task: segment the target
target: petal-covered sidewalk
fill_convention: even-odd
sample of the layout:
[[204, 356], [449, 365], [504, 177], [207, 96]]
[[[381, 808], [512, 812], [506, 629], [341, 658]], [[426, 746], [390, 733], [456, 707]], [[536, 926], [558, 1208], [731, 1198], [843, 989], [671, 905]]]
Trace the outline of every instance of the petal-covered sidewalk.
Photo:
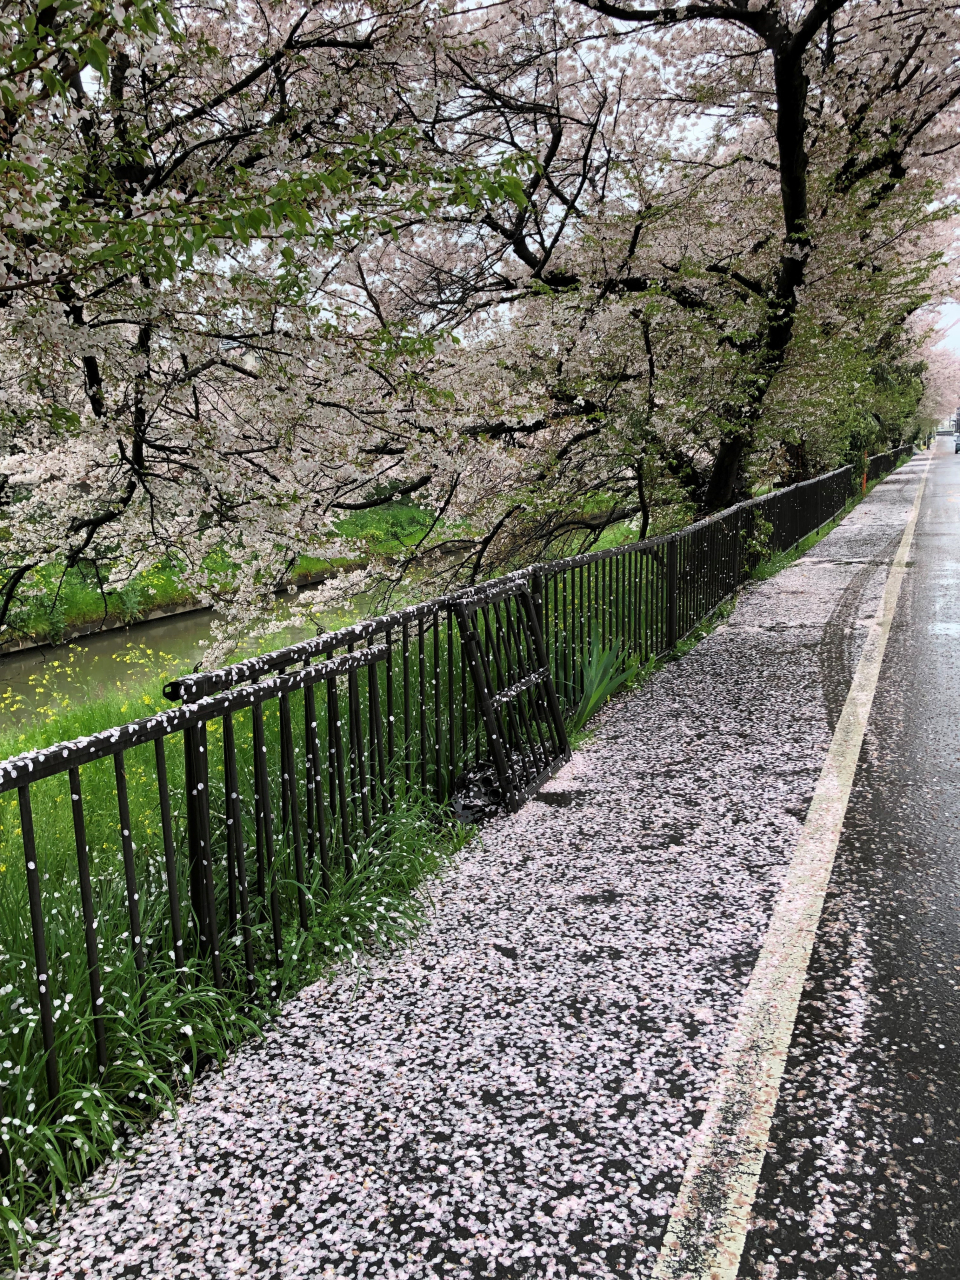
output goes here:
[[121, 1159], [102, 1169], [63, 1214], [57, 1235], [27, 1262], [24, 1276], [233, 1277], [648, 1276], [717, 1064], [830, 739], [832, 714], [857, 650], [857, 619], [871, 614], [915, 492], [916, 462], [888, 479], [828, 538], [796, 565], [745, 592], [732, 618], [690, 653], [602, 714], [596, 736], [520, 814], [494, 820], [432, 891], [434, 905], [418, 941], [354, 975], [314, 986], [287, 1005], [263, 1043], [250, 1044], [219, 1074], [202, 1080], [175, 1122], [158, 1124]]

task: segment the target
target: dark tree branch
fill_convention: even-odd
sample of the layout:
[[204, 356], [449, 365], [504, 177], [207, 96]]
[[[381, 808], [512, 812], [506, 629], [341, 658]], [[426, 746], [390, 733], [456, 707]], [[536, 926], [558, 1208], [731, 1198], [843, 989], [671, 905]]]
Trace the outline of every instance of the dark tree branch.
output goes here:
[[386, 505], [399, 496], [407, 496], [420, 490], [428, 485], [432, 479], [432, 474], [428, 474], [408, 484], [399, 486], [386, 495], [365, 501], [355, 503], [343, 502], [334, 502], [331, 507], [340, 510], [364, 510]]

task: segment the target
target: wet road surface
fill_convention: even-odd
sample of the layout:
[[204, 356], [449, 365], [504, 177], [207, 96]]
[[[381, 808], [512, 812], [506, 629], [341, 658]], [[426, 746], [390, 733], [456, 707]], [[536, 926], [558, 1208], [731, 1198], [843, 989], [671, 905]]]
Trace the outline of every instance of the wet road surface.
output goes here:
[[[940, 452], [932, 460], [911, 558], [888, 646], [799, 1015], [755, 1209], [755, 1221], [738, 1274], [746, 1280], [889, 1280], [907, 1274], [930, 1280], [956, 1280], [960, 1273], [960, 665], [960, 456]], [[820, 656], [828, 712], [834, 722], [852, 667], [850, 615], [872, 575], [868, 564], [851, 581], [825, 630]]]

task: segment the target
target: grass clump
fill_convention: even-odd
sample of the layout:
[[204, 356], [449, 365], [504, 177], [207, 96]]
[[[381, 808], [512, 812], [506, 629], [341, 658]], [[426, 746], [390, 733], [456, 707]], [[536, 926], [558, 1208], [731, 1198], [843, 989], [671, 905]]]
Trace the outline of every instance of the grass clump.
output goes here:
[[599, 625], [594, 622], [583, 668], [583, 691], [581, 699], [570, 719], [570, 729], [574, 735], [582, 731], [587, 723], [609, 700], [621, 687], [634, 685], [641, 667], [641, 658], [623, 653], [619, 639], [609, 646], [603, 646]]

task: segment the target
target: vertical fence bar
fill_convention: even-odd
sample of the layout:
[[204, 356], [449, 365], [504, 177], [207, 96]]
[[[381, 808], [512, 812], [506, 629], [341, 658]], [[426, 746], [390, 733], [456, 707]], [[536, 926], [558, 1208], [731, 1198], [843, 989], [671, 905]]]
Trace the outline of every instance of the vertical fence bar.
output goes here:
[[406, 619], [402, 625], [402, 661], [404, 752], [404, 769], [405, 779], [408, 789], [412, 780], [410, 719], [411, 715], [410, 700], [410, 650], [409, 627]]
[[252, 777], [254, 792], [255, 856], [256, 870], [256, 895], [259, 901], [258, 908], [258, 916], [261, 921], [267, 920], [267, 889], [265, 843], [262, 807], [260, 801], [257, 760], [258, 755], [264, 750], [262, 719], [258, 719], [251, 708], [252, 756]]
[[388, 811], [387, 770], [384, 746], [379, 684], [376, 662], [371, 662], [368, 666], [368, 698], [370, 746], [371, 759], [370, 768], [371, 803], [373, 803], [373, 779], [375, 770], [379, 793], [381, 813], [385, 815]]
[[635, 557], [635, 567], [636, 581], [634, 605], [635, 614], [633, 623], [635, 638], [635, 650], [644, 664], [648, 659], [646, 633], [649, 621], [646, 615], [645, 604], [645, 568], [647, 561], [646, 553], [637, 550]]
[[119, 750], [114, 756], [115, 779], [121, 832], [121, 842], [131, 939], [131, 947], [139, 984], [142, 988], [145, 972], [145, 964], [142, 942], [142, 931], [139, 904], [139, 894], [136, 873], [127, 787], [124, 752]]
[[343, 749], [343, 739], [336, 676], [327, 679], [328, 715], [328, 730], [330, 765], [329, 775], [331, 811], [339, 813], [343, 848], [344, 875], [349, 878], [353, 870], [353, 859], [352, 838], [349, 807], [347, 802], [345, 761]]
[[59, 1093], [59, 1074], [55, 1040], [53, 1012], [49, 986], [49, 967], [45, 940], [40, 879], [37, 863], [37, 855], [29, 785], [17, 787], [25, 863], [38, 989], [42, 1041], [45, 1055], [45, 1072], [48, 1096], [51, 1101], [56, 1099]]
[[238, 890], [233, 826], [231, 816], [231, 805], [228, 778], [224, 767], [224, 810], [225, 850], [227, 874], [227, 912], [226, 933], [229, 938], [235, 936], [237, 930], [238, 912]]
[[[458, 772], [456, 754], [457, 742], [454, 673], [454, 640], [452, 608], [448, 603], [445, 610], [445, 625], [447, 660], [446, 666], [448, 713], [448, 748], [447, 781], [444, 798], [449, 800], [452, 796]], [[465, 711], [461, 707], [461, 714]]]
[[426, 691], [427, 679], [426, 674], [425, 631], [423, 615], [418, 618], [417, 638], [418, 642], [418, 665], [419, 687], [418, 709], [419, 715], [420, 784], [422, 791], [426, 794], [428, 787], [428, 763], [426, 705]]
[[233, 846], [239, 895], [239, 917], [245, 964], [247, 993], [253, 995], [256, 989], [256, 979], [251, 920], [242, 825], [242, 814], [240, 802], [234, 728], [232, 715], [228, 711], [223, 718], [223, 731], [225, 790], [229, 798], [228, 816], [233, 830]]
[[[262, 832], [263, 872], [274, 946], [275, 965], [279, 969], [283, 959], [282, 930], [279, 894], [276, 876], [273, 822], [269, 775], [266, 756], [265, 730], [261, 703], [256, 703], [252, 708], [254, 763], [255, 808], [258, 820], [258, 829]], [[258, 859], [258, 874], [262, 868]]]
[[284, 692], [279, 698], [279, 711], [283, 761], [282, 765], [284, 789], [287, 797], [288, 813], [292, 839], [299, 925], [305, 932], [309, 924], [306, 878], [303, 855], [296, 763], [289, 696]]
[[441, 637], [439, 608], [435, 608], [432, 612], [433, 661], [432, 671], [434, 726], [435, 794], [438, 804], [443, 802], [443, 727], [440, 642]]
[[629, 590], [629, 552], [620, 551], [617, 558], [618, 578], [618, 634], [620, 638], [622, 651], [626, 655], [630, 651], [628, 630], [630, 613], [627, 605]]
[[173, 835], [171, 810], [164, 743], [161, 737], [154, 742], [156, 772], [160, 805], [161, 827], [168, 898], [173, 939], [174, 962], [179, 985], [183, 987], [186, 983], [186, 965], [184, 956], [178, 873]]
[[570, 625], [570, 611], [569, 607], [570, 585], [572, 578], [572, 572], [566, 570], [562, 575], [558, 575], [561, 598], [561, 615], [560, 632], [563, 648], [562, 681], [563, 698], [568, 710], [572, 707], [573, 699], [571, 684], [571, 645], [572, 639]]
[[352, 799], [359, 799], [362, 825], [366, 836], [370, 836], [372, 829], [369, 799], [368, 774], [366, 766], [357, 672], [354, 668], [347, 673], [348, 697], [348, 722], [350, 742], [350, 770]]
[[197, 802], [198, 792], [199, 764], [196, 728], [188, 728], [183, 734], [184, 772], [186, 792], [189, 886], [192, 922], [198, 941], [198, 954], [205, 957], [208, 947], [205, 913], [205, 894], [203, 889], [198, 808]]
[[678, 611], [679, 607], [678, 590], [677, 538], [674, 534], [666, 544], [667, 571], [666, 576], [667, 608], [667, 621], [666, 650], [671, 651], [675, 648], [678, 641]]
[[[468, 666], [458, 625], [455, 629], [456, 641], [458, 648], [460, 675], [460, 693], [462, 713], [461, 722], [461, 743], [464, 771], [468, 767], [470, 759], [470, 734], [472, 730], [475, 739], [479, 739], [478, 726], [478, 714], [476, 706], [476, 693], [473, 689], [473, 706], [468, 701]], [[479, 745], [475, 748], [479, 751]]]
[[307, 755], [307, 769], [311, 782], [313, 801], [313, 828], [311, 832], [314, 841], [308, 853], [309, 861], [319, 852], [321, 870], [321, 883], [325, 894], [330, 895], [330, 871], [322, 771], [321, 763], [315, 691], [315, 685], [311, 682], [304, 688]]
[[85, 943], [97, 1066], [101, 1075], [107, 1070], [107, 1055], [99, 956], [97, 940], [97, 920], [94, 907], [79, 769], [75, 766], [70, 768], [68, 778], [71, 798]]
[[556, 688], [562, 688], [562, 681], [560, 661], [559, 600], [559, 575], [555, 573], [550, 576], [550, 590], [552, 590], [552, 599], [550, 607], [550, 636], [549, 641], [544, 635], [544, 643], [549, 649], [548, 655]]
[[625, 553], [624, 558], [625, 571], [624, 624], [626, 638], [625, 651], [631, 654], [635, 652], [634, 609], [634, 578], [636, 554], [633, 550]]
[[622, 557], [620, 551], [614, 551], [607, 560], [607, 593], [609, 601], [609, 645], [613, 648], [620, 637], [619, 622], [620, 596], [620, 585], [619, 576]]
[[578, 705], [583, 695], [583, 682], [585, 666], [584, 655], [584, 635], [589, 632], [588, 612], [585, 606], [585, 581], [584, 566], [580, 565], [577, 570], [577, 585], [575, 606], [577, 614], [577, 641], [574, 664], [575, 682], [575, 700]]
[[308, 872], [312, 872], [317, 850], [317, 796], [318, 786], [317, 771], [314, 766], [313, 741], [317, 733], [315, 698], [312, 684], [305, 683], [303, 692], [304, 716], [305, 786], [306, 846], [306, 861]]
[[219, 990], [223, 987], [213, 865], [213, 848], [211, 834], [209, 786], [209, 756], [207, 727], [205, 723], [197, 728], [198, 740], [199, 772], [197, 801], [201, 844], [201, 868], [209, 948], [215, 987]]
[[393, 769], [396, 749], [395, 729], [394, 680], [393, 660], [394, 654], [391, 629], [387, 628], [384, 638], [387, 650], [385, 673], [385, 689], [387, 724], [387, 760], [391, 801], [394, 797]]

